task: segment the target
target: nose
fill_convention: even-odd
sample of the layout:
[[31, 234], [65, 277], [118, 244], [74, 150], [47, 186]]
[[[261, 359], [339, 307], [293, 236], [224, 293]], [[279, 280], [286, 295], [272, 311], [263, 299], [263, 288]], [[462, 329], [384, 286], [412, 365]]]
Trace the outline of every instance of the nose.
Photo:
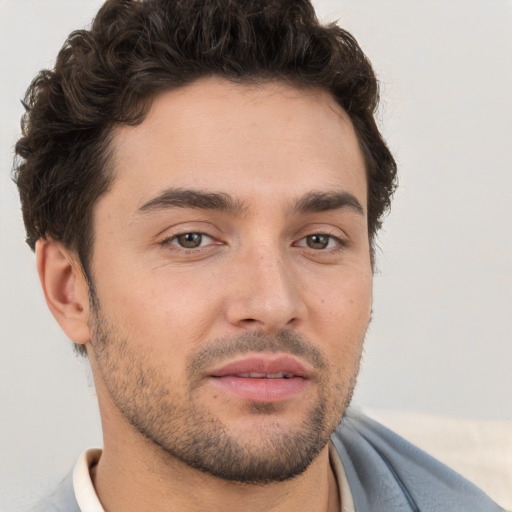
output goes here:
[[267, 247], [260, 247], [257, 251], [253, 251], [234, 264], [230, 274], [229, 296], [227, 300], [226, 309], [227, 320], [236, 327], [269, 333], [276, 332], [285, 327], [290, 328], [295, 327], [305, 320], [307, 313], [307, 308], [302, 295], [297, 277], [292, 265], [284, 259], [277, 249], [273, 250]]

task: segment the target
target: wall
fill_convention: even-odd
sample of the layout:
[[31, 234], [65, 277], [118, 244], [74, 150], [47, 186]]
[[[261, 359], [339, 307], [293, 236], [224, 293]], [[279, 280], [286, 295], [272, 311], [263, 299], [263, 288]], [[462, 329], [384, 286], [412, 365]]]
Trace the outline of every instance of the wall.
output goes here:
[[[383, 103], [378, 118], [399, 164], [401, 186], [380, 238], [374, 302], [374, 317], [368, 336], [355, 402], [371, 407], [410, 410], [480, 419], [512, 419], [512, 271], [512, 205], [512, 2], [504, 0], [429, 1], [316, 1], [322, 19], [340, 18], [340, 24], [353, 31], [374, 64], [381, 81]], [[35, 270], [34, 258], [25, 243], [16, 190], [8, 177], [22, 109], [19, 99], [39, 68], [50, 67], [64, 38], [71, 30], [84, 26], [98, 8], [99, 1], [4, 0], [0, 2], [0, 237], [0, 309], [2, 313], [0, 355], [0, 399], [2, 404], [0, 485], [4, 497], [27, 485], [42, 487], [70, 468], [83, 448], [101, 444], [99, 418], [85, 363], [78, 361], [44, 305]]]

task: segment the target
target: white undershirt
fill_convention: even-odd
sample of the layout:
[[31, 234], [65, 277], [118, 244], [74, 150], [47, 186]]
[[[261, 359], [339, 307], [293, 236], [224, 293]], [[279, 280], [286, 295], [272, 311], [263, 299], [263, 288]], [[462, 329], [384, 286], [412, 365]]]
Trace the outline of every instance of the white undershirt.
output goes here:
[[[81, 454], [74, 468], [73, 475], [73, 483], [76, 499], [81, 512], [105, 512], [99, 500], [92, 482], [90, 474], [90, 468], [98, 462], [102, 452], [100, 449], [89, 449]], [[355, 512], [353, 499], [343, 465], [338, 453], [331, 442], [329, 445], [329, 455], [331, 463], [338, 485], [342, 507], [341, 512]]]

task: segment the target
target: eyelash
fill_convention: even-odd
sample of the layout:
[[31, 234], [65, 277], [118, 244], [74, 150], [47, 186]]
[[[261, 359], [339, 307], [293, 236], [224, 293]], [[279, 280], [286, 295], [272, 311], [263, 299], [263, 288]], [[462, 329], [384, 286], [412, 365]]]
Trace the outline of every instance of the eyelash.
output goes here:
[[[298, 247], [303, 247], [311, 249], [315, 251], [322, 252], [333, 252], [341, 250], [346, 247], [346, 242], [342, 239], [334, 235], [326, 233], [312, 233], [303, 237], [294, 245]], [[311, 239], [314, 237], [323, 238], [327, 238], [327, 246], [325, 247], [316, 248], [305, 245], [298, 244], [303, 241], [307, 244], [309, 239]], [[334, 241], [334, 247], [329, 247], [330, 243]]]
[[[205, 245], [202, 245], [206, 238], [215, 241], [214, 237], [202, 232], [196, 231], [187, 231], [189, 232], [178, 233], [162, 241], [162, 245], [169, 247], [169, 246], [173, 246], [173, 250], [198, 252], [200, 249], [204, 249], [210, 246], [221, 245], [221, 243], [209, 243]], [[292, 245], [298, 247], [302, 247], [306, 249], [310, 249], [316, 252], [336, 252], [345, 249], [346, 245], [346, 241], [334, 235], [326, 233], [312, 233], [304, 236]], [[185, 247], [178, 242], [181, 237], [186, 237], [192, 235], [200, 236], [199, 245], [192, 247]], [[308, 245], [308, 239], [312, 239], [314, 237], [327, 238], [327, 246], [315, 248]], [[328, 247], [334, 241], [334, 247]], [[304, 241], [304, 245], [300, 243]]]
[[[192, 251], [196, 252], [200, 249], [203, 249], [211, 245], [218, 245], [220, 244], [210, 243], [206, 245], [202, 245], [205, 238], [214, 241], [214, 237], [202, 232], [198, 231], [189, 231], [187, 232], [179, 233], [172, 236], [162, 241], [162, 245], [167, 246], [173, 246], [177, 248], [173, 250]], [[176, 242], [182, 237], [190, 236], [188, 235], [198, 235], [200, 238], [200, 245], [193, 247], [185, 247]]]

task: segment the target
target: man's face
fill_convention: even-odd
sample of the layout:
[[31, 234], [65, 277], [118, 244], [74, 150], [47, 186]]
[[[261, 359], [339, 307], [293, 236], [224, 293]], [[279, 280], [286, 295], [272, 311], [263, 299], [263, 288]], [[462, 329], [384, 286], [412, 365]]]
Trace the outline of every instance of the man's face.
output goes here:
[[103, 409], [111, 409], [118, 420], [158, 445], [164, 453], [223, 479], [253, 482], [284, 480], [302, 472], [324, 447], [349, 402], [353, 390], [371, 308], [372, 277], [366, 215], [366, 183], [363, 159], [350, 119], [325, 91], [297, 89], [282, 83], [268, 83], [257, 86], [238, 85], [219, 79], [209, 79], [157, 96], [146, 119], [139, 126], [117, 128], [114, 139], [115, 180], [111, 189], [99, 200], [94, 213], [95, 244], [91, 267], [96, 299], [89, 318], [92, 335], [89, 351]]

